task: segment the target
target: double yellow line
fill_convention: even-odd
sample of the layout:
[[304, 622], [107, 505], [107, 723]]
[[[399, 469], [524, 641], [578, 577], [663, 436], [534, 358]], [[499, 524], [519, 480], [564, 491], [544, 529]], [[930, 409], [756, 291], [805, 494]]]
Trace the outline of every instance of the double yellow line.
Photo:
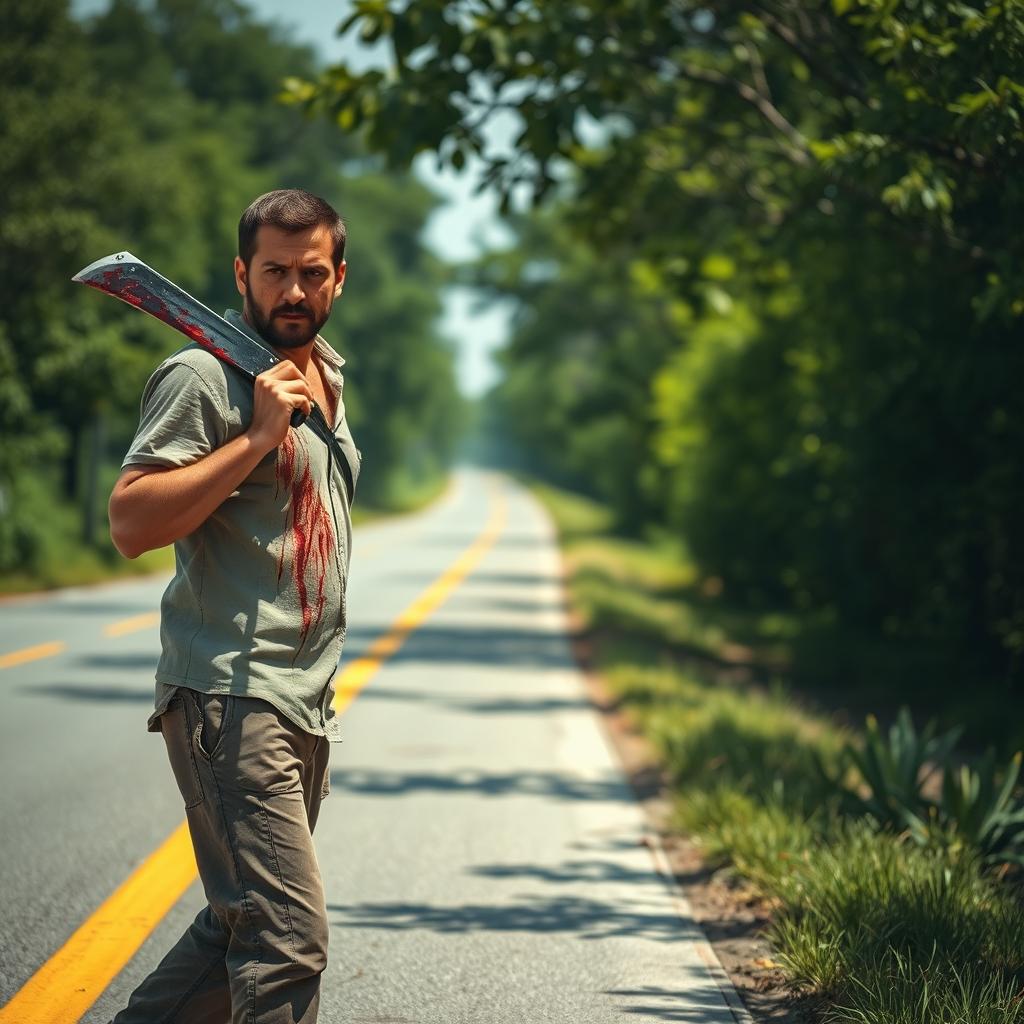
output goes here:
[[[70, 937], [0, 1011], [0, 1024], [75, 1024], [129, 960], [198, 875], [187, 826], [184, 820], [160, 847], [143, 862]], [[471, 572], [500, 535], [507, 519], [504, 496], [492, 492], [490, 515], [482, 532], [448, 569], [399, 615], [386, 634], [374, 642], [365, 654], [348, 665], [336, 676], [333, 706], [340, 715], [383, 664]], [[5, 657], [10, 658], [48, 645], [41, 645]], [[135, 623], [137, 629], [144, 615], [121, 624]]]

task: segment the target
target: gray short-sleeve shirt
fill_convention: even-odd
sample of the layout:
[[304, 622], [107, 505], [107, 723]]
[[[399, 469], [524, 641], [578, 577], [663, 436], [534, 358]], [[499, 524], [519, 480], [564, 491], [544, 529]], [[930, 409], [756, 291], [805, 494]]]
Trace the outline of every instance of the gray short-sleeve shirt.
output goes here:
[[[344, 476], [325, 445], [308, 427], [292, 428], [282, 444], [262, 459], [252, 472], [201, 526], [175, 543], [176, 571], [161, 601], [161, 654], [156, 673], [156, 705], [147, 727], [159, 731], [159, 718], [178, 685], [212, 693], [228, 693], [265, 699], [307, 732], [339, 740], [331, 682], [340, 657], [346, 630], [346, 592], [352, 537], [350, 510]], [[253, 415], [253, 384], [196, 344], [188, 344], [156, 367], [143, 393], [139, 427], [122, 465], [189, 465], [246, 431]], [[362, 462], [344, 416], [342, 358], [319, 336], [313, 346], [326, 386], [333, 391], [336, 407], [333, 429], [356, 480]], [[259, 341], [240, 315], [230, 310], [225, 317]]]

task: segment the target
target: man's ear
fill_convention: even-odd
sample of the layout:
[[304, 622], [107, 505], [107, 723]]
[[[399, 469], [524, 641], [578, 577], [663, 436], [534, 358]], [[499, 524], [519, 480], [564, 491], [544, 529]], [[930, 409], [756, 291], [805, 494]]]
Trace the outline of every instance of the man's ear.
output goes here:
[[244, 296], [246, 293], [246, 288], [248, 272], [244, 263], [240, 257], [236, 256], [234, 262], [234, 272], [236, 287], [239, 293]]
[[334, 290], [334, 298], [338, 298], [342, 293], [347, 267], [346, 261], [343, 259], [337, 268], [336, 275], [337, 278]]

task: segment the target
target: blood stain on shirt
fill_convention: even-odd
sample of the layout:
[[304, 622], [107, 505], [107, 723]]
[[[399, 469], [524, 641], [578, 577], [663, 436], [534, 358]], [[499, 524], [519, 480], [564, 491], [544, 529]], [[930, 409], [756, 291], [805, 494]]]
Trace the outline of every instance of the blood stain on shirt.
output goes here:
[[291, 493], [285, 512], [285, 526], [278, 566], [279, 585], [290, 552], [290, 567], [298, 592], [302, 618], [300, 643], [295, 653], [301, 649], [314, 622], [319, 623], [325, 604], [325, 577], [334, 552], [335, 539], [331, 528], [331, 519], [313, 479], [310, 469], [309, 454], [300, 436], [290, 429], [277, 452], [277, 489], [289, 488]]

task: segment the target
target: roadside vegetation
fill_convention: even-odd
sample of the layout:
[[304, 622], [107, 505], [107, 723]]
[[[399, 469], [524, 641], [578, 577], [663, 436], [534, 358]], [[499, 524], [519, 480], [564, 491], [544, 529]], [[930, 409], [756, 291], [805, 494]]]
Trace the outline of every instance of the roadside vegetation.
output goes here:
[[[819, 998], [821, 1020], [833, 1024], [1013, 1024], [1024, 1021], [1024, 791], [1019, 783], [1020, 758], [969, 748], [957, 729], [939, 730], [927, 704], [911, 710], [884, 706], [863, 722], [793, 685], [779, 623], [735, 610], [717, 582], [702, 578], [684, 548], [666, 538], [632, 539], [615, 534], [607, 507], [545, 484], [533, 488], [556, 518], [569, 576], [569, 595], [599, 670], [661, 755], [673, 781], [674, 821], [699, 842], [707, 859], [746, 879], [773, 908], [768, 938], [794, 990]], [[761, 664], [748, 639], [764, 633], [770, 665]]]

